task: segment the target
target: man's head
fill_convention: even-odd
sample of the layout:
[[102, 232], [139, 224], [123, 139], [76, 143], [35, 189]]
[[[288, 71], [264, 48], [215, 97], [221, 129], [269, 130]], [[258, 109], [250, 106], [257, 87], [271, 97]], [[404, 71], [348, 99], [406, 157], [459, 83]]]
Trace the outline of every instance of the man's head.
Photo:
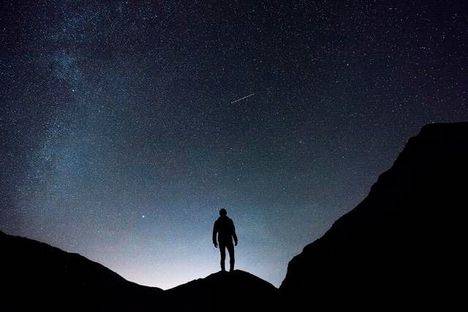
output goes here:
[[226, 216], [227, 214], [227, 213], [226, 209], [222, 208], [221, 210], [220, 208], [219, 215], [222, 216]]

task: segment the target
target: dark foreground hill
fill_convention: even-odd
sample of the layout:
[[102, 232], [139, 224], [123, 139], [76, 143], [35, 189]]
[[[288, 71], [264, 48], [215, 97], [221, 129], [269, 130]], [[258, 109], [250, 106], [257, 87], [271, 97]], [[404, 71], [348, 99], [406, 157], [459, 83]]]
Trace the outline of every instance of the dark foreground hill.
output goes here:
[[103, 266], [77, 254], [69, 253], [40, 242], [20, 237], [11, 236], [0, 231], [0, 271], [2, 287], [0, 305], [0, 311], [147, 311], [162, 300], [162, 289], [142, 286], [128, 281], [112, 271]]
[[272, 311], [278, 306], [278, 290], [271, 284], [249, 273], [239, 270], [232, 272], [219, 272], [202, 279], [195, 280], [166, 291], [167, 299], [174, 311], [224, 311], [228, 312], [241, 311]]
[[280, 288], [281, 293], [289, 305], [320, 309], [338, 307], [371, 309], [377, 311], [390, 308], [401, 309], [431, 307], [438, 307], [447, 310], [459, 300], [466, 263], [466, 223], [465, 214], [468, 207], [468, 123], [436, 124], [425, 126], [419, 134], [410, 140], [391, 168], [380, 176], [367, 197], [353, 210], [338, 220], [324, 236], [304, 248], [301, 254], [292, 259], [288, 267], [287, 275]]

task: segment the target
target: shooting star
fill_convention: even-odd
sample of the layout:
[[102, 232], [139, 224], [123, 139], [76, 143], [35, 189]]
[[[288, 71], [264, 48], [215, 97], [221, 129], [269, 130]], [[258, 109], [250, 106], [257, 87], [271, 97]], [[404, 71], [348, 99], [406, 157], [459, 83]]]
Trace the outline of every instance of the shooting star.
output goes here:
[[237, 99], [230, 102], [230, 104], [231, 104], [241, 101], [250, 97], [256, 94], [254, 93], [252, 93], [248, 95]]

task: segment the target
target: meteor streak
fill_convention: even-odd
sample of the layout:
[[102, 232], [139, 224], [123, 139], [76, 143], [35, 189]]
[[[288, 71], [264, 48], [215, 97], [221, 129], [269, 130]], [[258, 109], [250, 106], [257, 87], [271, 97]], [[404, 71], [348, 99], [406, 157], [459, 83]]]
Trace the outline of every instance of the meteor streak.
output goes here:
[[253, 94], [250, 94], [246, 96], [239, 98], [230, 102], [231, 104], [241, 101], [250, 97], [254, 95], [255, 95], [255, 93], [251, 93]]

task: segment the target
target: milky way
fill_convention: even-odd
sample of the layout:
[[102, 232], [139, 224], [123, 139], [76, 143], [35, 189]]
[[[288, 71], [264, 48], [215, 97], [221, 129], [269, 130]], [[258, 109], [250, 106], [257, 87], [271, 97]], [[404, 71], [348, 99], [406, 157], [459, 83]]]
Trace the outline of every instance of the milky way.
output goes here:
[[427, 123], [467, 120], [467, 6], [461, 1], [362, 1], [357, 4], [345, 1], [231, 1], [224, 5], [205, 2], [159, 2], [104, 1], [88, 2], [64, 1], [2, 1], [0, 11], [1, 138], [0, 231], [37, 239], [100, 262], [131, 281], [166, 288], [218, 271], [218, 251], [210, 244], [211, 227], [220, 207], [225, 207], [236, 223], [239, 239], [238, 266], [278, 285], [285, 274], [288, 261], [364, 197], [379, 174], [390, 166], [407, 139]]

